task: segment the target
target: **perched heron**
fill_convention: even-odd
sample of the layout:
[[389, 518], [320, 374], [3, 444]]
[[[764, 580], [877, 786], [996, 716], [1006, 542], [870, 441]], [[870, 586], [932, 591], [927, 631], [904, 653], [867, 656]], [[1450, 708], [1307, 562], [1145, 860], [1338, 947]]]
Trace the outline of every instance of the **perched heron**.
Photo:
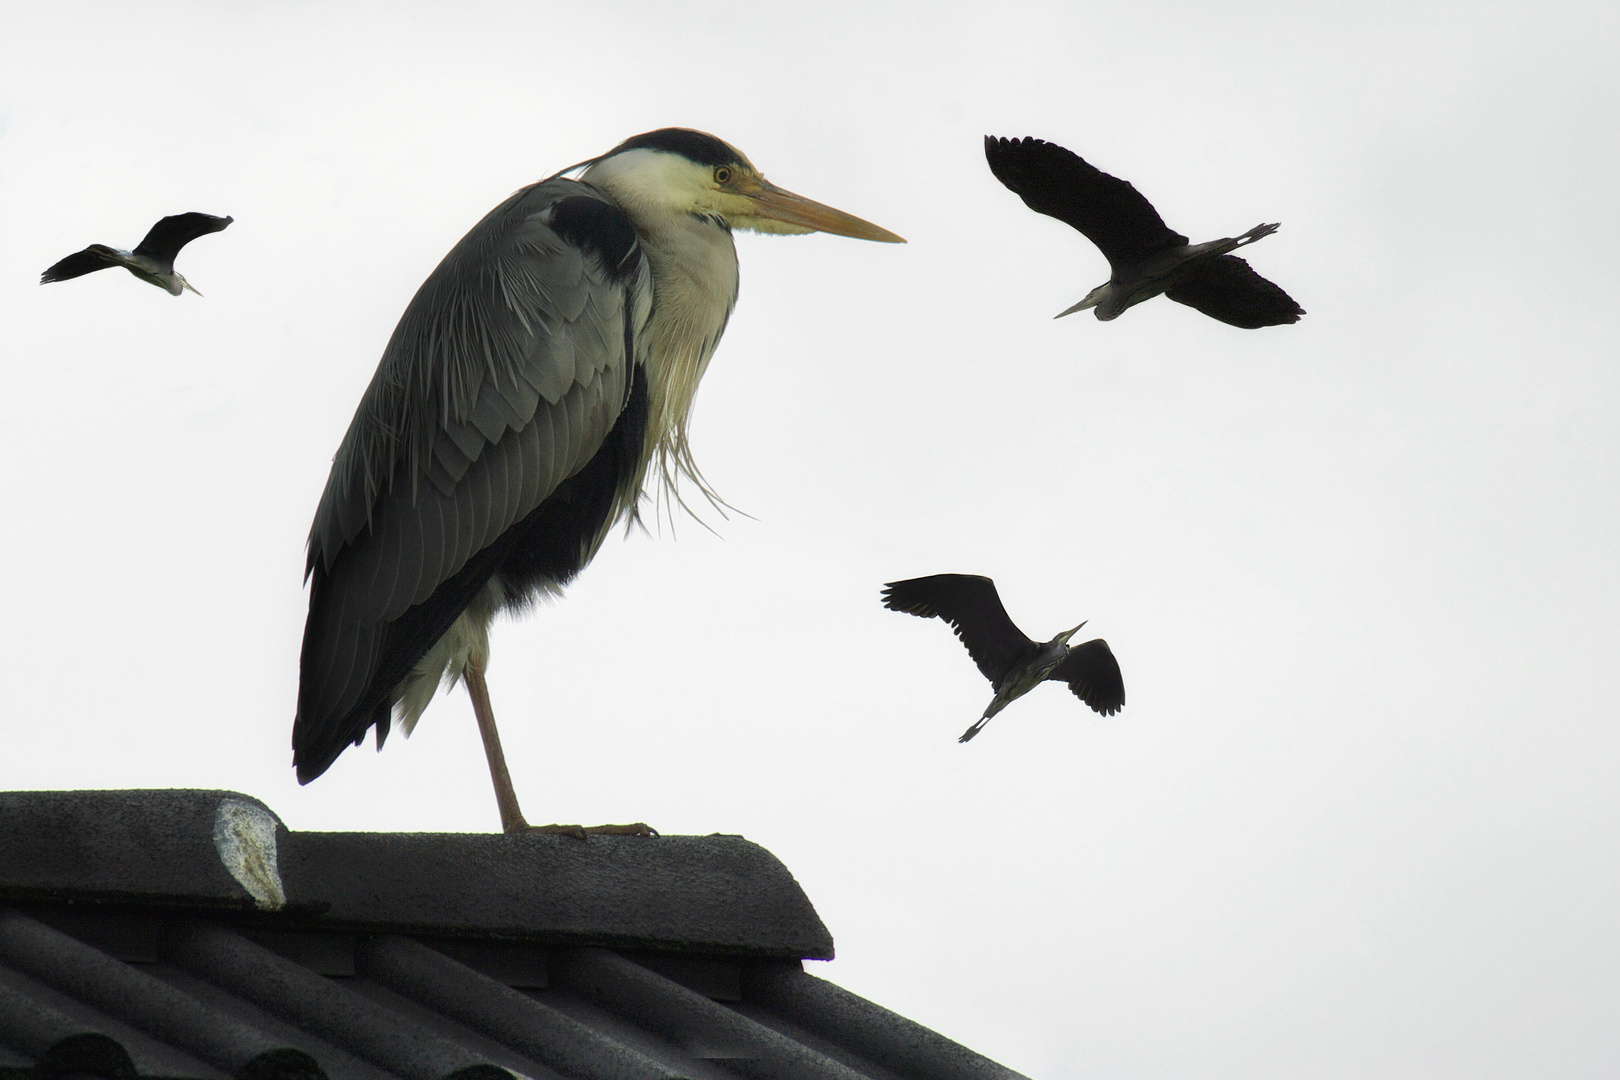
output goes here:
[[883, 595], [885, 607], [921, 617], [938, 617], [949, 623], [983, 674], [993, 684], [994, 696], [980, 719], [958, 739], [964, 743], [973, 738], [998, 712], [1048, 679], [1067, 683], [1073, 693], [1100, 715], [1115, 715], [1126, 702], [1121, 670], [1106, 641], [1098, 638], [1071, 647], [1067, 642], [1085, 623], [1060, 633], [1042, 644], [1031, 640], [1009, 619], [992, 579], [980, 575], [942, 574], [887, 583]]
[[197, 212], [164, 217], [153, 226], [132, 252], [94, 244], [55, 263], [41, 275], [41, 284], [71, 279], [113, 266], [122, 266], [139, 279], [179, 297], [185, 289], [201, 295], [184, 277], [174, 270], [174, 261], [181, 249], [198, 237], [225, 229], [234, 220], [231, 216], [220, 217]]
[[1129, 308], [1160, 294], [1230, 325], [1250, 329], [1296, 322], [1306, 312], [1280, 288], [1255, 272], [1244, 259], [1228, 253], [1276, 232], [1278, 224], [1261, 224], [1241, 236], [1191, 245], [1188, 238], [1169, 229], [1155, 209], [1130, 183], [1100, 171], [1065, 148], [1033, 138], [1018, 140], [985, 136], [985, 153], [993, 174], [1032, 209], [1071, 225], [1094, 243], [1110, 263], [1111, 278], [1057, 317], [1094, 307], [1098, 320], [1113, 320]]
[[[878, 226], [769, 184], [742, 153], [709, 133], [667, 128], [630, 138], [606, 154], [515, 192], [473, 227], [430, 274], [405, 310], [335, 457], [308, 539], [307, 576], [311, 583], [292, 748], [299, 782], [310, 782], [374, 727], [379, 750], [394, 718], [409, 735], [439, 684], [465, 681], [478, 720], [505, 831], [526, 829], [496, 731], [485, 679], [490, 621], [501, 610], [521, 610], [560, 590], [591, 560], [614, 524], [634, 517], [651, 467], [669, 490], [683, 476], [711, 495], [691, 459], [686, 433], [693, 396], [735, 304], [739, 281], [732, 229], [787, 234], [825, 232], [874, 241], [904, 242]], [[645, 832], [638, 826], [598, 826], [604, 832]], [[580, 833], [579, 826], [544, 826], [544, 830]]]

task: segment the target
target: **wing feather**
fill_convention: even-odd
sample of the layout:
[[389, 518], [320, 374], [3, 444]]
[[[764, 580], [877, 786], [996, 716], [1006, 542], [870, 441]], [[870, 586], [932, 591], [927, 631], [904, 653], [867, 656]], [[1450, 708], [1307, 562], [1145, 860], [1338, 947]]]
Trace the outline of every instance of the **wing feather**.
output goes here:
[[74, 278], [112, 266], [122, 265], [117, 261], [115, 250], [101, 244], [92, 244], [86, 248], [60, 260], [41, 274], [41, 284], [57, 282]]
[[1072, 648], [1065, 659], [1048, 677], [1049, 681], [1066, 682], [1073, 693], [1099, 714], [1107, 716], [1117, 713], [1125, 704], [1125, 693], [1122, 675], [1117, 661], [1105, 640], [1100, 638], [1088, 641]]
[[985, 136], [985, 153], [992, 173], [1033, 210], [1064, 222], [1082, 233], [1098, 247], [1111, 264], [1134, 261], [1161, 248], [1187, 245], [1188, 238], [1170, 229], [1151, 204], [1128, 182], [1103, 172], [1063, 147], [1034, 138], [1018, 140]]
[[1165, 295], [1218, 320], [1242, 328], [1251, 329], [1295, 323], [1306, 313], [1282, 288], [1255, 272], [1244, 258], [1228, 254], [1209, 261], [1180, 279]]
[[942, 574], [887, 583], [882, 599], [889, 609], [924, 617], [939, 617], [950, 625], [986, 678], [995, 683], [1020, 662], [1033, 655], [1038, 646], [1019, 630], [1006, 613], [992, 579], [980, 575]]
[[146, 256], [165, 264], [167, 270], [172, 271], [174, 258], [184, 246], [198, 237], [223, 230], [235, 220], [230, 216], [221, 217], [198, 212], [163, 217], [150, 229], [133, 253]]

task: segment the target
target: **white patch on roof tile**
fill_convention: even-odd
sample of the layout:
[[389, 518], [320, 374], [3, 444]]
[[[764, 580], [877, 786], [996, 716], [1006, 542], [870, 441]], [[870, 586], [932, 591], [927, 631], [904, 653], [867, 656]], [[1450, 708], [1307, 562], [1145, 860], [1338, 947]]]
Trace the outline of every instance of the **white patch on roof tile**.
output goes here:
[[239, 799], [228, 798], [221, 801], [216, 812], [213, 835], [215, 847], [226, 870], [250, 894], [260, 909], [275, 910], [285, 907], [286, 899], [277, 866], [276, 831], [278, 820], [262, 806]]

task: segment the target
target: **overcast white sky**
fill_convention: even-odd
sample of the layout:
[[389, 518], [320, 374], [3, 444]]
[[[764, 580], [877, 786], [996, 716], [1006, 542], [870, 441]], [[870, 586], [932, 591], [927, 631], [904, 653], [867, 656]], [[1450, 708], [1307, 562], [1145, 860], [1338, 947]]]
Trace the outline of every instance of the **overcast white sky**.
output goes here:
[[[739, 235], [742, 299], [700, 394], [693, 437], [701, 467], [746, 517], [611, 540], [563, 602], [496, 630], [490, 688], [530, 820], [647, 821], [666, 832], [739, 832], [769, 848], [796, 874], [835, 936], [840, 958], [816, 971], [1034, 1077], [1608, 1077], [1620, 1072], [1620, 745], [1615, 686], [1620, 548], [1618, 10], [1613, 4], [1141, 3], [967, 6], [867, 4], [7, 4], [0, 46], [0, 612], [0, 788], [219, 787], [260, 796], [295, 829], [488, 830], [498, 821], [466, 695], [438, 699], [412, 739], [350, 752], [308, 789], [289, 769], [306, 532], [333, 453], [404, 304], [454, 240], [511, 190], [656, 126], [693, 125], [735, 143], [775, 182], [898, 231], [910, 245]], [[1159, 299], [1112, 323], [1050, 317], [1106, 278], [1106, 263], [1077, 233], [1028, 211], [984, 167], [982, 135], [1043, 136], [1136, 183], [1176, 229], [1203, 240], [1279, 220], [1284, 228], [1246, 254], [1310, 311], [1298, 326], [1241, 332]], [[1054, 684], [957, 745], [991, 692], [946, 628], [881, 609], [882, 582], [945, 570], [993, 575], [1015, 620], [1040, 639], [1085, 617], [1121, 658], [1130, 704], [1102, 720]], [[131, 247], [159, 216], [196, 209], [237, 222], [185, 250], [180, 268], [206, 296], [172, 298], [117, 271], [41, 288], [39, 271], [91, 241]]]

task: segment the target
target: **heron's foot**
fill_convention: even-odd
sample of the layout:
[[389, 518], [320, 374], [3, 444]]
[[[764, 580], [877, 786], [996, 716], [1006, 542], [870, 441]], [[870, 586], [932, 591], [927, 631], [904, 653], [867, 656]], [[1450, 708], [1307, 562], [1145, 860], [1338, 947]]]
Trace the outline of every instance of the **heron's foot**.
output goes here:
[[509, 828], [505, 831], [566, 835], [572, 836], [582, 840], [586, 839], [586, 832], [582, 826], [575, 824], [530, 825], [526, 824], [517, 829]]
[[586, 827], [576, 824], [555, 824], [534, 826], [525, 824], [516, 829], [507, 829], [508, 832], [525, 832], [567, 835], [583, 840], [592, 835], [632, 836], [649, 837], [660, 835], [656, 831], [644, 823], [637, 822], [628, 824], [608, 824]]
[[1276, 232], [1280, 227], [1280, 223], [1271, 223], [1258, 225], [1240, 238], [1239, 247], [1259, 240]]
[[607, 824], [589, 827], [584, 830], [587, 834], [599, 835], [651, 837], [659, 835], [657, 831], [641, 821], [627, 824]]
[[959, 739], [959, 743], [965, 743], [975, 737], [988, 721], [989, 717], [982, 718], [966, 731]]

